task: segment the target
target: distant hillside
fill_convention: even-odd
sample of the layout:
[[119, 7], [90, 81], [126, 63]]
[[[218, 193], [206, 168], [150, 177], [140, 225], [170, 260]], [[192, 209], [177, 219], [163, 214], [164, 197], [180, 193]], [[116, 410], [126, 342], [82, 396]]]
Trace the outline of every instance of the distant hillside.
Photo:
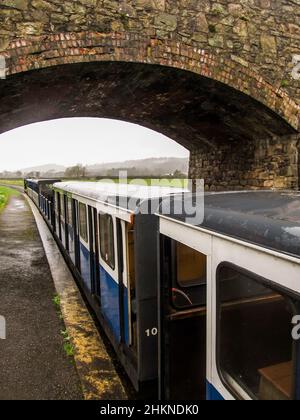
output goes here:
[[96, 176], [107, 175], [111, 174], [116, 171], [120, 170], [128, 170], [129, 175], [154, 175], [161, 176], [174, 173], [177, 170], [185, 174], [189, 173], [188, 172], [189, 162], [188, 158], [153, 158], [138, 160], [132, 160], [121, 162], [113, 162], [93, 165], [87, 166], [87, 175]]
[[[188, 171], [189, 162], [188, 158], [178, 158], [167, 157], [163, 158], [153, 158], [137, 160], [132, 160], [121, 162], [113, 162], [90, 165], [86, 165], [86, 176], [96, 177], [97, 176], [118, 176], [118, 172], [121, 170], [127, 170], [129, 176], [162, 176], [172, 174], [177, 170], [187, 175]], [[51, 164], [37, 166], [21, 169], [21, 171], [24, 175], [37, 173], [41, 176], [63, 176], [67, 168], [61, 165]]]
[[32, 172], [40, 172], [41, 174], [43, 173], [54, 172], [52, 173], [60, 172], [64, 172], [66, 168], [65, 166], [53, 164], [47, 164], [45, 165], [36, 166], [22, 169], [21, 168], [21, 172], [24, 174]]

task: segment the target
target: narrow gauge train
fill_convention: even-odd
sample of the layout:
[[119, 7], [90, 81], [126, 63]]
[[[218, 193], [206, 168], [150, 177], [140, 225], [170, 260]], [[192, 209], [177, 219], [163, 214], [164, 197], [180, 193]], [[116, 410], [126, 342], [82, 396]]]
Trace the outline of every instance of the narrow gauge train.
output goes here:
[[[181, 189], [132, 186], [115, 184], [76, 182], [54, 183], [48, 194], [52, 199], [51, 205], [53, 215], [46, 214], [43, 203], [47, 202], [45, 193], [41, 192], [38, 199], [31, 190], [32, 186], [39, 185], [40, 181], [25, 180], [27, 194], [33, 197], [49, 225], [68, 263], [117, 353], [119, 358], [136, 389], [149, 388], [157, 388], [158, 362], [157, 276], [158, 256], [157, 247], [158, 218], [151, 209], [157, 209], [161, 197], [183, 191]], [[142, 208], [148, 206], [150, 214], [143, 214]]]
[[53, 204], [54, 200], [53, 191], [51, 187], [55, 182], [59, 182], [59, 179], [24, 179], [24, 190], [27, 195], [33, 200], [36, 206], [40, 209], [50, 225], [54, 227], [55, 220], [54, 215], [54, 209]]
[[[55, 183], [52, 205], [55, 223], [45, 216], [58, 242], [134, 385], [138, 390], [144, 383], [158, 383], [160, 398], [164, 400], [221, 399], [300, 400], [300, 344], [294, 322], [300, 314], [300, 194], [288, 192], [251, 192], [208, 194], [205, 198], [205, 216], [202, 224], [194, 225], [188, 222], [185, 214], [165, 213], [163, 204], [155, 214], [145, 215], [142, 210], [143, 206], [155, 208], [164, 197], [171, 196], [174, 202], [183, 200], [183, 195], [174, 190], [166, 190], [158, 196], [154, 190], [142, 187], [126, 190], [98, 183]], [[193, 200], [193, 196], [185, 195], [184, 200]], [[28, 193], [31, 187], [27, 184]]]

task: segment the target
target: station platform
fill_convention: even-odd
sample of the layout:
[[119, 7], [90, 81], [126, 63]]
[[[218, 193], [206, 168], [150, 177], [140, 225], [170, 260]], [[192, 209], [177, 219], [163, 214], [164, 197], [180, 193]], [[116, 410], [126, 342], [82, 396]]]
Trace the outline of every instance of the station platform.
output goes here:
[[[127, 394], [113, 362], [86, 306], [71, 274], [46, 224], [38, 211], [30, 200], [20, 192], [19, 196], [12, 196], [7, 206], [0, 214], [0, 315], [6, 318], [6, 340], [0, 340], [0, 400], [78, 400], [127, 399]], [[66, 347], [66, 335], [69, 339]]]

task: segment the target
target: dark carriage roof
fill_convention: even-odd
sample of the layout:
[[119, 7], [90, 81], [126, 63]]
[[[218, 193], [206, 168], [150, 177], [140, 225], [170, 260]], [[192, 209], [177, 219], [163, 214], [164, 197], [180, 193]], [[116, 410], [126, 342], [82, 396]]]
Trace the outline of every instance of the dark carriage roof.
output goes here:
[[[300, 258], [300, 192], [280, 192], [260, 191], [258, 192], [240, 192], [228, 193], [206, 194], [204, 200], [204, 219], [202, 223], [196, 223], [196, 226], [208, 229], [226, 235], [292, 255]], [[186, 222], [189, 215], [186, 213], [180, 215], [164, 213], [161, 208], [160, 214], [175, 220]], [[191, 207], [193, 198], [195, 201], [195, 196], [190, 194], [184, 198], [188, 201], [186, 208]], [[182, 198], [174, 197], [173, 204], [177, 200], [182, 200]]]
[[30, 179], [25, 179], [26, 182], [30, 182], [34, 184], [52, 184], [56, 183], [60, 181], [60, 179], [32, 179], [28, 178]]

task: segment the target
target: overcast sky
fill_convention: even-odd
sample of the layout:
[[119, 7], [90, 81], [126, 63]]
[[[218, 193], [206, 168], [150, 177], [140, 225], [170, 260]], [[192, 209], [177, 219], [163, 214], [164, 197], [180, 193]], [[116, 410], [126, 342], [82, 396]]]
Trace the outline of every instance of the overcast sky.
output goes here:
[[0, 135], [0, 171], [6, 170], [11, 171], [46, 164], [55, 164], [70, 166], [78, 163], [89, 164], [155, 157], [188, 157], [190, 152], [172, 140], [160, 134], [140, 126], [119, 121], [105, 119], [73, 118], [40, 123], [29, 125]]

